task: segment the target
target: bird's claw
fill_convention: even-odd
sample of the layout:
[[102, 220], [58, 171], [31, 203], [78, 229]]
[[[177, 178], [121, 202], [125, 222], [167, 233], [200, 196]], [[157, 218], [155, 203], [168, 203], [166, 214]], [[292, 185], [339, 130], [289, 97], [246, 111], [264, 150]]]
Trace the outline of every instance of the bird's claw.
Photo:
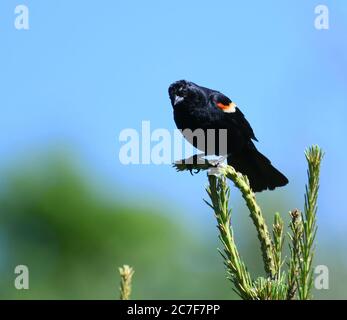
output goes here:
[[188, 169], [191, 175], [194, 176], [192, 175], [197, 174], [202, 170], [200, 168], [190, 168]]
[[210, 165], [212, 165], [214, 167], [218, 167], [222, 165], [223, 165], [224, 161], [226, 160], [227, 156], [224, 156], [220, 157], [221, 158], [215, 160], [211, 160], [209, 161]]

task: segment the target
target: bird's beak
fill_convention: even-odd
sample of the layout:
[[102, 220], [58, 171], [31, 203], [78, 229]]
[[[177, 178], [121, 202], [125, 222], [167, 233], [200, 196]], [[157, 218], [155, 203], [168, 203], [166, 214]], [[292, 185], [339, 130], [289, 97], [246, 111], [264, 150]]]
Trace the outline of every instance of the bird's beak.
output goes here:
[[183, 97], [176, 95], [175, 96], [173, 105], [176, 106], [176, 105], [184, 100], [184, 97]]

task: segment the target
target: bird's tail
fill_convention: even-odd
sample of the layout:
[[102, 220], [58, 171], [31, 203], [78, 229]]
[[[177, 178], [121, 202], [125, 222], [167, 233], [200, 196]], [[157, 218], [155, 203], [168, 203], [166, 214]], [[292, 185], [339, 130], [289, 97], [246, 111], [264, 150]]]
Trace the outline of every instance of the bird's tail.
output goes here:
[[271, 164], [270, 160], [268, 159], [262, 154], [257, 150], [253, 143], [252, 143], [239, 153], [235, 155], [228, 157], [228, 164], [232, 166], [239, 172], [247, 176], [251, 187], [254, 192], [259, 192], [268, 189], [272, 190], [278, 187], [286, 185], [288, 183], [288, 179], [279, 171], [274, 167]]

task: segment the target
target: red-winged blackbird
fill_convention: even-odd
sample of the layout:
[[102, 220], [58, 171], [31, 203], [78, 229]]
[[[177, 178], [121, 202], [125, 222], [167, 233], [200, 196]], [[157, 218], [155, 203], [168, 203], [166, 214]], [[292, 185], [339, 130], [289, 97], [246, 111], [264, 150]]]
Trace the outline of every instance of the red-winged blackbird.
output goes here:
[[[169, 88], [169, 94], [174, 112], [174, 119], [178, 129], [182, 130], [189, 129], [193, 131], [201, 128], [207, 137], [208, 129], [227, 129], [227, 154], [222, 154], [227, 156], [228, 164], [232, 166], [238, 171], [247, 176], [253, 191], [258, 192], [268, 189], [272, 190], [277, 187], [283, 186], [287, 184], [288, 180], [284, 175], [271, 165], [270, 159], [268, 159], [257, 150], [252, 140], [258, 141], [249, 123], [234, 102], [220, 92], [199, 86], [191, 82], [183, 80], [173, 83]], [[199, 149], [207, 154], [208, 144], [208, 140], [201, 148], [194, 138], [192, 144]], [[214, 144], [216, 146], [215, 155], [222, 155], [218, 148], [219, 144], [219, 136], [216, 132]]]

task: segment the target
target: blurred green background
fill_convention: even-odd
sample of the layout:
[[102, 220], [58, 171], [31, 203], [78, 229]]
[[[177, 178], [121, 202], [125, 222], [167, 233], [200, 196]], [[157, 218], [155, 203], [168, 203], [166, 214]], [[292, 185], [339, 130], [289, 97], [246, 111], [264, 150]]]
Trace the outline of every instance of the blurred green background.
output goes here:
[[[219, 245], [213, 213], [207, 206], [200, 214], [207, 223], [180, 212], [179, 206], [172, 206], [154, 197], [144, 204], [138, 202], [135, 198], [130, 201], [124, 200], [120, 186], [109, 184], [81, 166], [77, 156], [67, 151], [38, 153], [2, 168], [0, 190], [0, 299], [118, 299], [118, 265], [129, 264], [135, 268], [133, 299], [227, 299], [236, 298], [230, 283], [226, 280], [222, 259], [216, 249]], [[260, 250], [251, 221], [237, 191], [232, 189], [233, 223], [237, 242], [251, 272], [257, 276], [263, 274]], [[336, 257], [346, 249], [343, 245], [334, 245], [334, 251], [327, 249], [328, 241], [319, 241], [316, 264], [328, 264], [331, 273], [330, 290], [314, 291], [315, 298], [346, 298], [344, 283], [338, 280], [347, 276], [345, 265]], [[14, 286], [14, 267], [20, 264], [28, 265], [30, 275], [30, 290], [16, 290]], [[286, 208], [291, 208], [290, 199], [278, 198], [270, 203], [262, 201], [260, 195], [260, 200], [269, 223], [278, 208], [285, 216]]]

